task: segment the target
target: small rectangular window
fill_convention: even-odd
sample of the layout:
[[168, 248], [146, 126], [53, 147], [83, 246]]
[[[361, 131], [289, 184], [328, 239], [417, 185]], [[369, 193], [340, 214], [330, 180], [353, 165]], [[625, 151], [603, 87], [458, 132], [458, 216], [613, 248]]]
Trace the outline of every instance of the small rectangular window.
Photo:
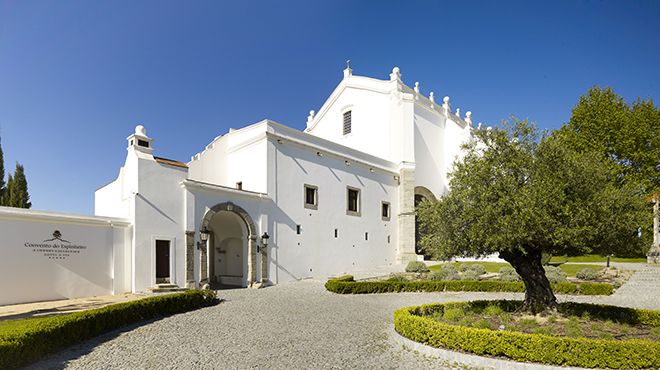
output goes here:
[[338, 229], [334, 229], [334, 237], [337, 238], [338, 236]]
[[368, 240], [368, 232], [365, 232], [365, 240], [369, 241]]
[[305, 184], [304, 187], [304, 207], [310, 209], [314, 209], [314, 210], [318, 209], [318, 188], [317, 186]]
[[343, 113], [343, 135], [347, 135], [347, 134], [351, 133], [352, 125], [352, 111], [348, 111]]
[[138, 146], [144, 147], [148, 148], [149, 146], [149, 142], [147, 141], [138, 139]]
[[299, 236], [301, 233], [301, 225], [296, 225], [296, 232]]
[[242, 190], [243, 186], [242, 187], [242, 182], [236, 182], [236, 189], [241, 190]]
[[387, 243], [389, 244], [391, 240], [391, 238], [389, 234], [387, 237]]
[[382, 220], [387, 221], [391, 220], [390, 219], [390, 203], [388, 202], [383, 201], [381, 204], [381, 212]]
[[347, 214], [349, 215], [360, 216], [360, 190], [356, 188], [347, 187]]

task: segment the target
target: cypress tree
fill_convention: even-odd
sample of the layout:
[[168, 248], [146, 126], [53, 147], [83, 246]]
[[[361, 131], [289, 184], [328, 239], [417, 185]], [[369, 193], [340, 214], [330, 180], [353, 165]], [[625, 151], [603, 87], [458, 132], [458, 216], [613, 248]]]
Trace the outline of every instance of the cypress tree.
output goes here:
[[13, 178], [13, 180], [10, 176], [10, 186], [8, 186], [9, 190], [9, 206], [13, 207], [22, 208], [31, 208], [31, 202], [29, 202], [28, 184], [24, 172], [24, 167], [17, 163]]
[[6, 187], [3, 196], [3, 201], [2, 205], [5, 206], [9, 207], [13, 207], [12, 202], [11, 195], [14, 188], [15, 187], [13, 178], [11, 174], [8, 174], [8, 178], [6, 183]]
[[4, 178], [5, 178], [4, 163], [3, 153], [1, 143], [1, 138], [0, 140], [0, 206], [1, 206], [5, 205], [5, 201], [6, 185]]

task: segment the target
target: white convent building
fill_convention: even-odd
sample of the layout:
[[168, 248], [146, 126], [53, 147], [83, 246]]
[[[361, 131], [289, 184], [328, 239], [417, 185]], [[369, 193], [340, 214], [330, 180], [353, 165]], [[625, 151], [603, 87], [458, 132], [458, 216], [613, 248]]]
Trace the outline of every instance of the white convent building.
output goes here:
[[[422, 198], [436, 198], [448, 191], [447, 175], [472, 129], [471, 112], [461, 117], [458, 109], [451, 111], [448, 96], [437, 103], [433, 93], [422, 95], [417, 82], [412, 89], [402, 82], [400, 69], [395, 67], [387, 80], [354, 75], [348, 67], [341, 81], [318, 111], [309, 113], [306, 129], [302, 132], [269, 120], [236, 129], [215, 138], [186, 164], [158, 157], [158, 144], [141, 125], [128, 138], [127, 158], [116, 180], [95, 191], [95, 215], [89, 220], [113, 226], [107, 233], [110, 263], [107, 274], [111, 293], [144, 291], [161, 282], [189, 288], [219, 285], [252, 286], [334, 275], [417, 260], [414, 204]], [[75, 231], [57, 230], [62, 239], [83, 237]], [[62, 263], [79, 257], [70, 255]]]

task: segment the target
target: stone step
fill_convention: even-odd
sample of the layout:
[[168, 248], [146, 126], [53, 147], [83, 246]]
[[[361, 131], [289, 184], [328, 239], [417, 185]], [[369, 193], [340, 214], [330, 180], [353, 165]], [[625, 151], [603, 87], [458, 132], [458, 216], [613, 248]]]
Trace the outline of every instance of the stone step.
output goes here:
[[147, 288], [147, 290], [153, 293], [175, 292], [188, 290], [188, 288], [182, 288], [174, 284], [164, 283], [162, 284], [156, 284], [156, 286]]

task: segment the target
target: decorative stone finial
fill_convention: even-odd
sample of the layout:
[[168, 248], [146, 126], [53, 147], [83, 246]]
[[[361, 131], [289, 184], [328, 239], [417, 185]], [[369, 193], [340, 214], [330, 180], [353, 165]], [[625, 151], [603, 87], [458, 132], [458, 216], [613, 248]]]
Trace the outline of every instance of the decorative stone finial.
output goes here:
[[455, 115], [460, 118], [460, 108], [456, 108], [456, 110]]
[[467, 111], [466, 114], [465, 121], [470, 125], [472, 125], [472, 119], [471, 117], [472, 113], [471, 111]]
[[309, 116], [307, 118], [307, 122], [308, 124], [312, 122], [315, 116], [315, 112], [314, 110], [310, 110], [309, 112]]
[[137, 125], [135, 128], [135, 135], [144, 136], [146, 137], [147, 136], [145, 127], [142, 125]]
[[418, 94], [420, 93], [419, 84], [420, 86], [419, 82], [415, 82], [414, 89], [414, 91]]
[[396, 66], [392, 69], [392, 73], [390, 74], [390, 78], [392, 81], [401, 79], [401, 73], [399, 67], [396, 67]]
[[443, 99], [443, 106], [442, 104], [443, 110], [445, 115], [448, 115], [450, 111], [450, 98], [449, 96], [445, 96]]
[[481, 129], [482, 125], [482, 122], [479, 122], [477, 126], [477, 129]]
[[343, 72], [344, 72], [344, 78], [348, 78], [348, 77], [352, 76], [352, 69], [350, 68], [350, 64], [351, 60], [349, 58], [346, 62], [347, 67], [346, 68]]
[[433, 103], [435, 103], [434, 93], [432, 90], [429, 95], [429, 100]]

